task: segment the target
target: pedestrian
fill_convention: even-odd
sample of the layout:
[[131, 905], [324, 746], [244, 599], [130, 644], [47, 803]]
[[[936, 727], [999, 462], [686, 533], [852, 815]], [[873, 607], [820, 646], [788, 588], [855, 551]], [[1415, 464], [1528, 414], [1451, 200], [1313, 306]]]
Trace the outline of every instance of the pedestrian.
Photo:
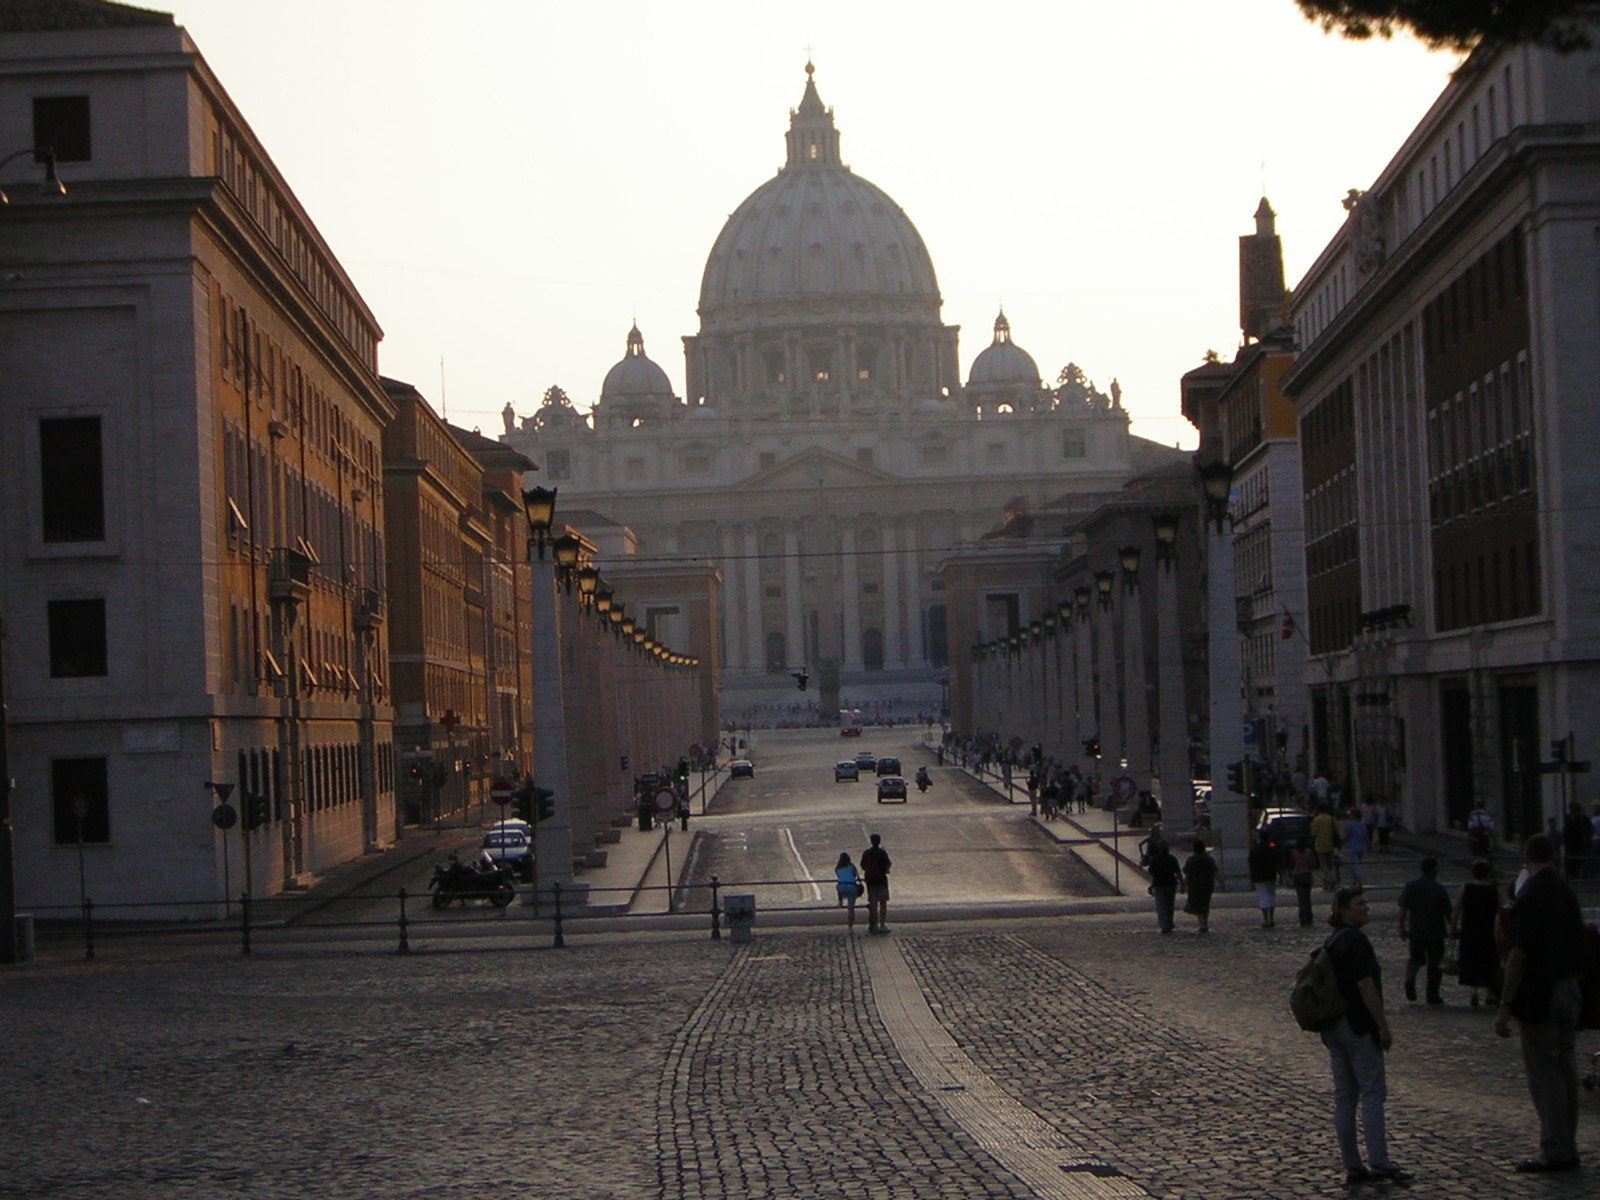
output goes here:
[[1367, 825], [1362, 814], [1353, 807], [1348, 812], [1345, 826], [1343, 854], [1350, 867], [1351, 883], [1358, 886], [1362, 883], [1363, 873], [1363, 862], [1370, 844]]
[[1570, 881], [1587, 878], [1592, 825], [1589, 817], [1585, 814], [1579, 801], [1574, 798], [1569, 804], [1564, 820], [1563, 831], [1566, 870], [1565, 877]]
[[1186, 913], [1196, 916], [1198, 923], [1197, 933], [1204, 934], [1209, 932], [1209, 917], [1217, 870], [1217, 863], [1209, 854], [1204, 840], [1197, 838], [1193, 842], [1192, 853], [1183, 866], [1183, 873], [1188, 897], [1184, 909]]
[[1060, 783], [1057, 777], [1053, 776], [1044, 786], [1041, 796], [1041, 801], [1044, 818], [1048, 821], [1054, 821], [1058, 816], [1060, 804]]
[[853, 934], [856, 905], [858, 899], [864, 890], [860, 877], [860, 873], [847, 852], [842, 852], [835, 867], [838, 904], [848, 908], [847, 929]]
[[[1385, 1125], [1386, 1079], [1384, 1055], [1392, 1046], [1392, 1035], [1384, 1012], [1380, 966], [1372, 945], [1362, 928], [1371, 920], [1367, 899], [1358, 888], [1343, 888], [1336, 892], [1331, 920], [1334, 931], [1325, 944], [1346, 1010], [1331, 1027], [1319, 1034], [1329, 1054], [1334, 1086], [1334, 1125], [1347, 1185], [1376, 1181], [1408, 1183], [1412, 1177], [1389, 1160]], [[1357, 1107], [1367, 1157], [1364, 1165], [1357, 1137]]]
[[1469, 815], [1466, 827], [1470, 854], [1475, 858], [1489, 859], [1494, 848], [1495, 832], [1495, 824], [1493, 816], [1480, 804]]
[[1577, 1169], [1578, 1080], [1574, 1053], [1581, 998], [1578, 974], [1582, 957], [1584, 933], [1582, 911], [1573, 890], [1555, 872], [1556, 846], [1547, 835], [1533, 835], [1524, 846], [1524, 864], [1530, 876], [1512, 906], [1510, 918], [1512, 940], [1495, 1027], [1498, 1036], [1510, 1037], [1509, 1018], [1517, 1017], [1530, 1094], [1540, 1122], [1540, 1155], [1517, 1164], [1517, 1172], [1562, 1172]]
[[868, 906], [868, 934], [885, 934], [889, 932], [886, 920], [887, 905], [889, 900], [889, 883], [888, 878], [892, 864], [889, 855], [881, 846], [881, 835], [875, 833], [870, 836], [870, 846], [863, 852], [860, 862], [861, 875], [865, 883]]
[[1451, 936], [1458, 939], [1458, 983], [1471, 989], [1471, 1007], [1479, 1006], [1479, 988], [1485, 989], [1492, 1003], [1498, 1001], [1501, 971], [1500, 955], [1496, 942], [1496, 922], [1500, 907], [1499, 889], [1493, 879], [1490, 864], [1485, 858], [1472, 863], [1470, 880], [1460, 888], [1451, 919]]
[[1377, 806], [1377, 849], [1386, 851], [1389, 847], [1392, 828], [1392, 811], [1386, 800], [1380, 800]]
[[1149, 873], [1151, 878], [1150, 893], [1154, 899], [1159, 932], [1168, 935], [1173, 931], [1175, 900], [1182, 874], [1179, 862], [1164, 840], [1156, 839], [1150, 847]]
[[1416, 980], [1420, 969], [1426, 967], [1426, 1000], [1429, 1005], [1443, 1004], [1440, 988], [1442, 976], [1442, 961], [1452, 913], [1452, 903], [1447, 891], [1437, 878], [1438, 859], [1429, 855], [1420, 862], [1420, 876], [1404, 885], [1399, 898], [1399, 936], [1408, 942], [1408, 958], [1405, 979], [1405, 994], [1408, 1001], [1417, 1001]]
[[1365, 827], [1366, 837], [1366, 846], [1371, 847], [1377, 845], [1378, 805], [1370, 799], [1363, 802], [1361, 809], [1361, 818]]
[[1266, 836], [1260, 836], [1249, 852], [1247, 863], [1250, 879], [1255, 886], [1258, 906], [1261, 912], [1263, 928], [1272, 928], [1275, 923], [1276, 889], [1278, 874], [1281, 865], [1279, 853]]
[[1310, 830], [1318, 866], [1322, 873], [1324, 890], [1332, 890], [1338, 885], [1338, 867], [1336, 855], [1339, 843], [1338, 825], [1330, 808], [1321, 807], [1311, 822]]
[[1290, 853], [1290, 876], [1297, 895], [1299, 926], [1308, 928], [1313, 922], [1312, 892], [1314, 883], [1315, 857], [1308, 839], [1301, 835]]

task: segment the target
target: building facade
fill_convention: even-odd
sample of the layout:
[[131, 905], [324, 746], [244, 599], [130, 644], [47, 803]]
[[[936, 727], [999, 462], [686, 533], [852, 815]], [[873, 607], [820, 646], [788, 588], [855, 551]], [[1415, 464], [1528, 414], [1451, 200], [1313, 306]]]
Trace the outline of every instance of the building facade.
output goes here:
[[[30, 155], [12, 162], [1, 181], [11, 201], [0, 213], [0, 501], [7, 515], [0, 538], [17, 894], [44, 916], [90, 895], [110, 915], [203, 915], [250, 880], [258, 893], [283, 890], [393, 837], [393, 768], [387, 686], [381, 432], [393, 409], [376, 375], [377, 323], [188, 36], [168, 16], [107, 4], [39, 2], [0, 14], [0, 149], [51, 147], [67, 194], [40, 188], [44, 173]], [[227, 828], [212, 821], [223, 790], [244, 821]]]
[[950, 656], [949, 613], [936, 565], [953, 546], [978, 539], [1007, 504], [1040, 505], [1068, 491], [1115, 491], [1133, 472], [1173, 453], [1131, 436], [1116, 382], [1103, 394], [1073, 366], [1047, 387], [1032, 357], [1014, 342], [1004, 313], [962, 385], [957, 327], [944, 324], [932, 256], [911, 221], [890, 197], [844, 164], [833, 114], [820, 100], [809, 67], [801, 104], [790, 114], [785, 167], [738, 205], [711, 249], [699, 294], [700, 331], [684, 339], [687, 395], [680, 399], [635, 327], [587, 417], [557, 388], [529, 418], [506, 408], [506, 441], [533, 458], [567, 498], [636, 531], [641, 559], [708, 563], [724, 580], [717, 634], [727, 704], [789, 682], [789, 672], [805, 668], [836, 705], [839, 688], [892, 680], [929, 682]]
[[1600, 527], [1593, 519], [1600, 477], [1584, 447], [1600, 413], [1600, 294], [1593, 285], [1600, 262], [1600, 106], [1591, 83], [1600, 58], [1593, 49], [1561, 55], [1534, 46], [1484, 47], [1470, 57], [1372, 186], [1348, 198], [1349, 218], [1295, 290], [1289, 307], [1302, 350], [1282, 384], [1299, 408], [1310, 624], [1313, 749], [1318, 763], [1348, 783], [1347, 795], [1389, 798], [1416, 828], [1459, 828], [1478, 804], [1494, 813], [1508, 838], [1543, 830], [1574, 799], [1593, 806], [1593, 777], [1542, 769], [1559, 740], [1581, 758], [1590, 751], [1600, 690], [1600, 607], [1594, 603]]

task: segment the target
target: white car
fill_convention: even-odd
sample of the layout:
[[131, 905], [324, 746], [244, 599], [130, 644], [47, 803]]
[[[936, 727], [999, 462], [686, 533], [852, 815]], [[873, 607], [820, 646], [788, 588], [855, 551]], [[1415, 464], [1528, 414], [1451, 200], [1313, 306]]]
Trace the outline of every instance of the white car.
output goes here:
[[511, 868], [521, 879], [531, 878], [533, 862], [533, 847], [530, 838], [520, 830], [498, 827], [485, 835], [481, 848], [497, 864]]

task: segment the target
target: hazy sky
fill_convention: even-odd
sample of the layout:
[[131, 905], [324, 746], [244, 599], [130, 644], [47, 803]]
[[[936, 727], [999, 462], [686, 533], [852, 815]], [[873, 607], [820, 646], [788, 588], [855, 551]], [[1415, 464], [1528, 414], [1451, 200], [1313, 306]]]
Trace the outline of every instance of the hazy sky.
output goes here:
[[172, 4], [384, 327], [383, 373], [412, 382], [455, 422], [498, 436], [504, 403], [526, 416], [553, 383], [587, 409], [637, 317], [650, 354], [683, 392], [682, 336], [693, 333], [703, 263], [727, 215], [783, 164], [788, 112], [800, 100], [809, 45], [820, 95], [836, 114], [845, 162], [900, 203], [930, 248], [949, 323], [961, 326], [961, 370], [989, 343], [999, 304], [1049, 382], [1071, 360], [1104, 389], [1117, 377], [1138, 433], [1167, 443], [1195, 441], [1178, 410], [1178, 377], [1213, 347], [1227, 356], [1238, 343], [1237, 250], [1264, 188], [1277, 212], [1291, 287], [1340, 225], [1346, 190], [1370, 184], [1444, 85], [1456, 59], [1410, 42], [1355, 44], [1325, 36], [1288, 0], [1167, 0], [948, 5], [819, 0], [791, 5], [694, 0], [681, 4], [528, 0], [180, 0]]

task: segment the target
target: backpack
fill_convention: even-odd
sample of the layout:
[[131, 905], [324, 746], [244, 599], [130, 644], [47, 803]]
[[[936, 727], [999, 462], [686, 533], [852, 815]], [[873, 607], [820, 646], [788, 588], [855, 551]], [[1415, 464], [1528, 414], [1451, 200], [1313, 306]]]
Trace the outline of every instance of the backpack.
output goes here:
[[1297, 971], [1289, 999], [1290, 1007], [1300, 1029], [1309, 1032], [1321, 1032], [1332, 1027], [1346, 1012], [1346, 1004], [1340, 990], [1330, 951], [1336, 934], [1322, 946], [1312, 952], [1306, 964]]

